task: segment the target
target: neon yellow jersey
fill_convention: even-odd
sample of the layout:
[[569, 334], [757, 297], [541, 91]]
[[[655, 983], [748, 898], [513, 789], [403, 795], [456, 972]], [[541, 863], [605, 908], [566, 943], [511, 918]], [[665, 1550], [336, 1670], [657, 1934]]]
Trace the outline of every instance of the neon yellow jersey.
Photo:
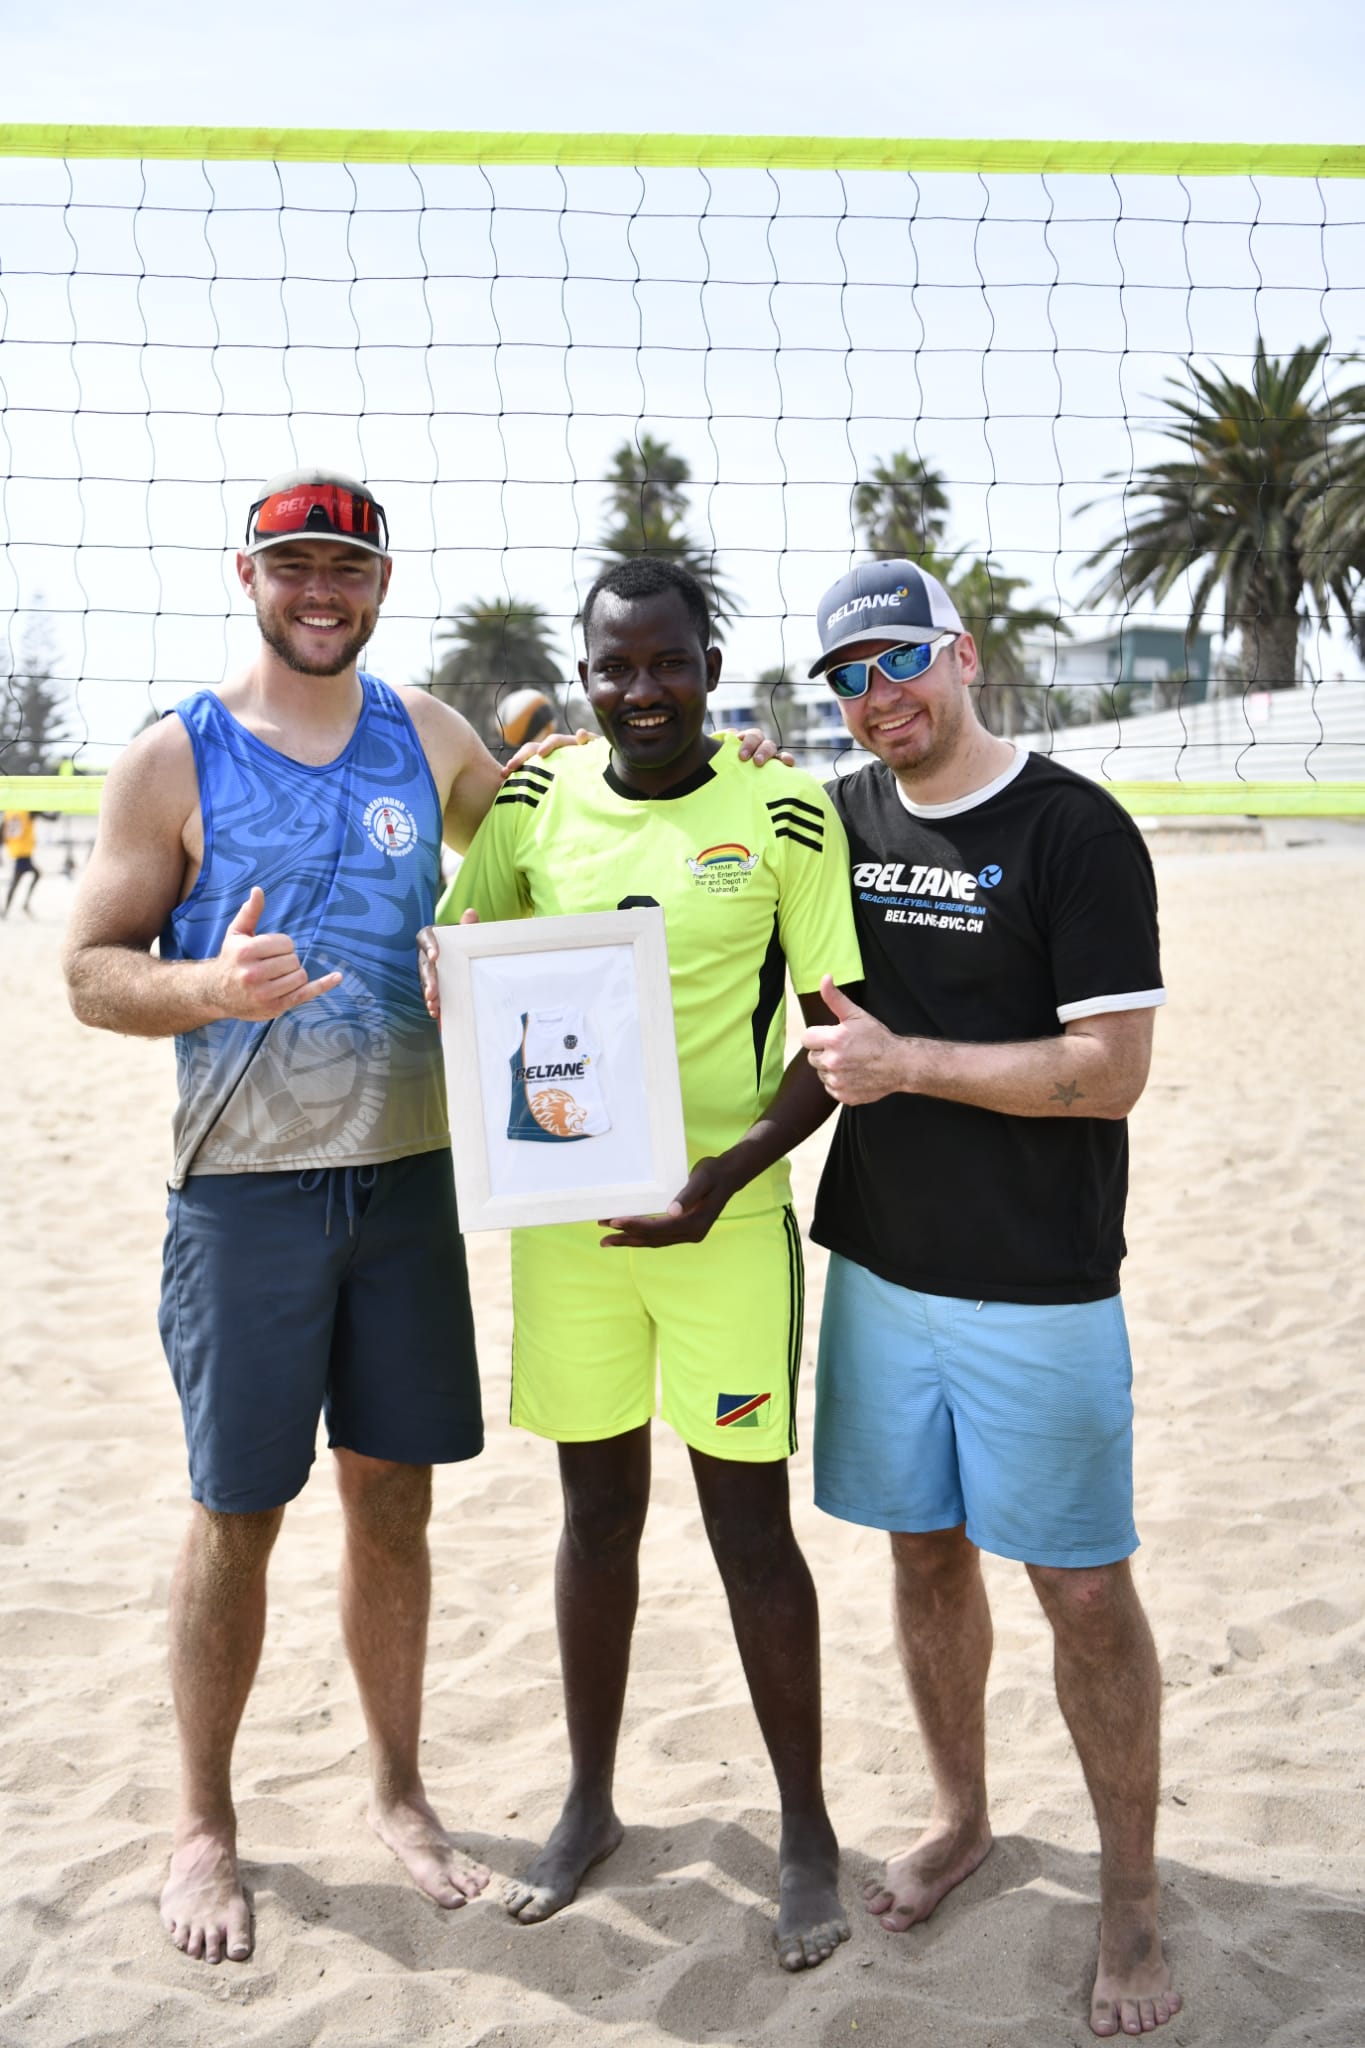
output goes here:
[[[608, 749], [595, 745], [561, 750], [518, 771], [503, 787], [437, 910], [437, 922], [454, 922], [471, 906], [483, 921], [599, 912], [652, 901], [664, 910], [689, 1166], [734, 1144], [772, 1101], [785, 1066], [785, 982], [788, 973], [798, 994], [817, 991], [824, 972], [843, 985], [863, 977], [848, 882], [849, 867], [844, 829], [819, 783], [775, 760], [757, 771], [724, 746], [691, 779], [660, 797], [645, 798], [625, 790], [612, 771]], [[728, 1205], [726, 1215], [755, 1214], [790, 1200], [790, 1175], [785, 1158], [748, 1184]]]

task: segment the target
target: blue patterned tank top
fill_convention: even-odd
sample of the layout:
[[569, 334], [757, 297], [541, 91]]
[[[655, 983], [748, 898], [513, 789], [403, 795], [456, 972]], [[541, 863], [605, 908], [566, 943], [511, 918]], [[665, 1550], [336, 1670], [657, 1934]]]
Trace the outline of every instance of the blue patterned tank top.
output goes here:
[[174, 1186], [190, 1175], [360, 1165], [436, 1150], [448, 1141], [439, 1033], [423, 1005], [416, 962], [415, 933], [431, 919], [439, 881], [441, 806], [421, 744], [397, 695], [378, 679], [361, 674], [364, 704], [343, 754], [323, 767], [300, 763], [274, 750], [239, 723], [209, 691], [176, 707], [193, 743], [203, 827], [203, 865], [190, 896], [171, 915], [159, 941], [163, 959], [205, 959], [219, 953], [228, 926], [257, 883], [266, 898], [259, 930], [288, 933], [311, 979], [340, 968], [344, 979], [334, 989], [267, 1023], [223, 1019], [176, 1037], [179, 1102], [174, 1121]]

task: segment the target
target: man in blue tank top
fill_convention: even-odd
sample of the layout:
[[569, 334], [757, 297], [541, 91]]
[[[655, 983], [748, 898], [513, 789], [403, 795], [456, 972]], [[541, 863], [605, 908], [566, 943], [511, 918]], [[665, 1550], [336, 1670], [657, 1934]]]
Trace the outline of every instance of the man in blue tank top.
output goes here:
[[392, 575], [385, 516], [368, 489], [332, 472], [302, 471], [272, 480], [252, 509], [236, 572], [257, 613], [261, 646], [246, 672], [186, 702], [131, 744], [108, 776], [95, 851], [82, 879], [65, 952], [71, 1003], [83, 1022], [127, 1034], [175, 1037], [179, 1087], [160, 1326], [185, 1418], [193, 1507], [170, 1598], [170, 1661], [182, 1763], [182, 1799], [161, 1916], [178, 1948], [210, 1963], [251, 1954], [253, 1921], [238, 1869], [230, 1757], [262, 1645], [267, 1563], [287, 1505], [306, 1483], [320, 1411], [325, 1415], [345, 1521], [341, 1618], [371, 1740], [371, 1824], [431, 1899], [454, 1908], [483, 1889], [489, 1873], [461, 1858], [426, 1798], [417, 1763], [429, 1591], [431, 1465], [475, 1456], [483, 1434], [467, 1281], [454, 1204], [438, 1031], [426, 1014], [416, 972], [415, 933], [432, 919], [442, 840], [463, 852], [501, 784], [498, 766], [460, 714], [418, 689], [394, 689], [358, 670]]

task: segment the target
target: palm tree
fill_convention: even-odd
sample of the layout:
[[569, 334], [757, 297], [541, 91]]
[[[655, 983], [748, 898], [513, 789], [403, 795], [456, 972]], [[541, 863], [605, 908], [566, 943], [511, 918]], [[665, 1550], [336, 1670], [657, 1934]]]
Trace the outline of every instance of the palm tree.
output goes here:
[[922, 556], [941, 553], [947, 530], [948, 496], [942, 475], [902, 449], [873, 464], [869, 477], [856, 485], [853, 500], [853, 519], [865, 550], [883, 558], [919, 560]]
[[[635, 442], [625, 441], [616, 451], [607, 470], [608, 504], [618, 529], [630, 529], [641, 543], [663, 526], [683, 520], [690, 509], [684, 486], [691, 480], [690, 465], [669, 444], [642, 433]], [[634, 552], [645, 551], [638, 543]]]
[[985, 725], [1007, 736], [1065, 722], [1071, 707], [1029, 670], [1025, 635], [1040, 631], [1069, 634], [1070, 628], [1052, 611], [1036, 605], [1020, 605], [1016, 599], [1027, 587], [1027, 579], [1006, 574], [988, 558], [974, 558], [962, 568], [960, 556], [939, 566], [931, 556], [921, 561], [947, 585], [964, 625], [976, 642], [980, 663], [978, 702]]
[[553, 651], [551, 629], [544, 609], [529, 601], [510, 596], [504, 601], [476, 598], [457, 608], [439, 638], [450, 644], [450, 650], [430, 674], [431, 693], [459, 709], [494, 752], [504, 749], [497, 708], [513, 690], [525, 687], [541, 689], [557, 707], [562, 668]]
[[1350, 593], [1351, 605], [1342, 604], [1356, 648], [1365, 654], [1365, 612], [1356, 610], [1365, 573], [1365, 431], [1360, 430], [1365, 418], [1365, 384], [1339, 390], [1333, 403], [1340, 423], [1358, 429], [1345, 438], [1332, 438], [1321, 453], [1300, 468], [1295, 495], [1302, 506], [1302, 543], [1306, 570], [1336, 592], [1339, 585]]
[[690, 571], [704, 587], [714, 616], [714, 638], [724, 639], [724, 615], [740, 609], [736, 595], [717, 573], [714, 548], [706, 548], [691, 537], [685, 523], [690, 504], [685, 489], [692, 476], [687, 460], [666, 442], [642, 433], [636, 440], [624, 442], [615, 452], [608, 470], [608, 525], [598, 541], [598, 555], [604, 566], [614, 561], [644, 556], [665, 557]]
[[[1358, 391], [1336, 397], [1307, 395], [1329, 346], [1327, 336], [1284, 359], [1270, 357], [1258, 335], [1249, 386], [1216, 369], [1189, 371], [1194, 397], [1174, 378], [1168, 404], [1175, 418], [1161, 433], [1184, 448], [1184, 457], [1152, 466], [1132, 476], [1123, 489], [1124, 529], [1087, 559], [1088, 568], [1119, 558], [1082, 601], [1089, 606], [1148, 594], [1159, 604], [1187, 574], [1195, 577], [1186, 636], [1193, 638], [1216, 591], [1222, 588], [1224, 633], [1239, 631], [1248, 686], [1285, 689], [1295, 684], [1304, 594], [1323, 615], [1334, 598], [1358, 635], [1354, 606], [1365, 558], [1365, 520], [1339, 487], [1340, 426], [1360, 405]], [[1130, 521], [1126, 507], [1135, 499], [1151, 507]], [[1355, 533], [1353, 541], [1340, 542], [1343, 523]]]
[[978, 700], [987, 725], [1006, 734], [1045, 725], [1042, 688], [1029, 673], [1023, 636], [1042, 627], [1066, 634], [1070, 629], [1050, 610], [1016, 603], [1019, 593], [1027, 588], [1026, 579], [1005, 574], [990, 558], [970, 557], [966, 551], [944, 552], [950, 504], [945, 477], [903, 449], [873, 464], [869, 477], [856, 486], [853, 501], [854, 523], [863, 548], [884, 559], [910, 558], [945, 585], [977, 646], [982, 666]]

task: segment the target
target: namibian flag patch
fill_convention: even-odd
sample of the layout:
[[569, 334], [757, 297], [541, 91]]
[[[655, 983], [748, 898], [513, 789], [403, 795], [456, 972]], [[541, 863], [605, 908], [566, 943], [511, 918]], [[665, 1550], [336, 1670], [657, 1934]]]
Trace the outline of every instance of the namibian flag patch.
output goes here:
[[770, 1392], [755, 1394], [719, 1394], [717, 1400], [716, 1423], [717, 1427], [759, 1427], [762, 1419], [761, 1411], [771, 1398]]

